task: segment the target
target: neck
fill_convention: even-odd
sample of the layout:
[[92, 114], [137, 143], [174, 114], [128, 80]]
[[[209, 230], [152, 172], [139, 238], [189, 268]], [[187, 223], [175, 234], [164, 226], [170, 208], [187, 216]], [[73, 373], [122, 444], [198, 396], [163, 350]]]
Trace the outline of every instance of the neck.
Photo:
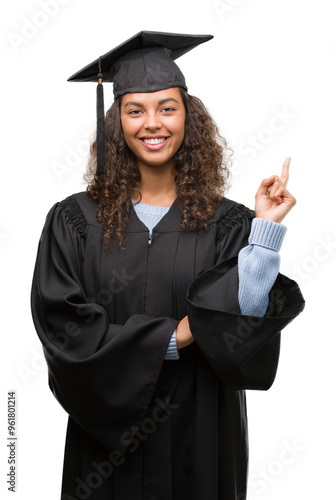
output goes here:
[[137, 201], [140, 201], [139, 190], [141, 194], [141, 202], [151, 205], [166, 206], [171, 206], [176, 197], [176, 187], [173, 164], [171, 163], [167, 165], [150, 166], [142, 164], [137, 164], [141, 175], [141, 180], [136, 189], [132, 197]]

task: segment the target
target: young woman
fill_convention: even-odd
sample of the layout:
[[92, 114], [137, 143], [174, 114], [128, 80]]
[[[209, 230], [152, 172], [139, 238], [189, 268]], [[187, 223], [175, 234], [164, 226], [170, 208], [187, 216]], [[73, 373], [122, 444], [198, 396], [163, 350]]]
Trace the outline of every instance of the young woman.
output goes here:
[[69, 415], [61, 499], [124, 500], [242, 500], [246, 498], [248, 448], [245, 397], [245, 389], [267, 389], [272, 385], [277, 368], [281, 331], [305, 306], [297, 283], [279, 273], [279, 251], [286, 229], [281, 222], [296, 201], [287, 189], [289, 158], [284, 162], [280, 179], [276, 174], [262, 181], [255, 199], [255, 211], [224, 196], [228, 175], [226, 142], [220, 140], [216, 126], [200, 100], [188, 94], [183, 76], [171, 57], [177, 45], [194, 42], [192, 36], [142, 32], [113, 51], [94, 63], [98, 78], [106, 78], [105, 60], [114, 84], [115, 101], [106, 114], [103, 162], [100, 141], [93, 143], [86, 192], [77, 193], [54, 205], [48, 215], [39, 246], [32, 291], [32, 312], [48, 363], [50, 388]]

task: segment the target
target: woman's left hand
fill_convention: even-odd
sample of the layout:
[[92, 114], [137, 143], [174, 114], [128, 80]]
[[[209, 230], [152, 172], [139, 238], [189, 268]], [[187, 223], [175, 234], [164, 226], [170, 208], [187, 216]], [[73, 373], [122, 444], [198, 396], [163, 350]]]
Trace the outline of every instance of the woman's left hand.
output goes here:
[[290, 158], [287, 158], [284, 163], [282, 168], [281, 179], [275, 175], [263, 180], [255, 196], [255, 209], [256, 217], [259, 217], [279, 223], [283, 220], [286, 215], [293, 207], [296, 203], [296, 199], [292, 196], [286, 188], [289, 176], [289, 170]]

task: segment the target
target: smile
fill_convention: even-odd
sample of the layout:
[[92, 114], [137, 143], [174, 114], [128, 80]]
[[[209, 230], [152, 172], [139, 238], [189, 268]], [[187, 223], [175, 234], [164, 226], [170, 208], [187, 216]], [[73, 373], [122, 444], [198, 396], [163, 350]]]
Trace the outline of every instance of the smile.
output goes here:
[[165, 147], [170, 137], [166, 137], [162, 136], [160, 137], [144, 137], [140, 139], [144, 147], [149, 151], [156, 151], [160, 150]]
[[167, 139], [163, 137], [161, 138], [145, 139], [143, 139], [143, 143], [144, 141], [147, 145], [148, 144], [154, 145], [159, 144], [165, 141]]

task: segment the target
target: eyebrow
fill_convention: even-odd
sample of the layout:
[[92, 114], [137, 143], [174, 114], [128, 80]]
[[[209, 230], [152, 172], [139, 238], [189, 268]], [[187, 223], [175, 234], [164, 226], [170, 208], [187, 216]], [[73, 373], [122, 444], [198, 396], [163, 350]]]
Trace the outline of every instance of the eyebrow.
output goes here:
[[[133, 101], [129, 101], [122, 107], [127, 108], [125, 107], [133, 105], [135, 106], [142, 107], [143, 109], [144, 105], [143, 104], [138, 102]], [[158, 104], [159, 105], [165, 104], [166, 103], [170, 101], [172, 101], [178, 104], [180, 103], [175, 99], [171, 97], [164, 99], [159, 101]]]

